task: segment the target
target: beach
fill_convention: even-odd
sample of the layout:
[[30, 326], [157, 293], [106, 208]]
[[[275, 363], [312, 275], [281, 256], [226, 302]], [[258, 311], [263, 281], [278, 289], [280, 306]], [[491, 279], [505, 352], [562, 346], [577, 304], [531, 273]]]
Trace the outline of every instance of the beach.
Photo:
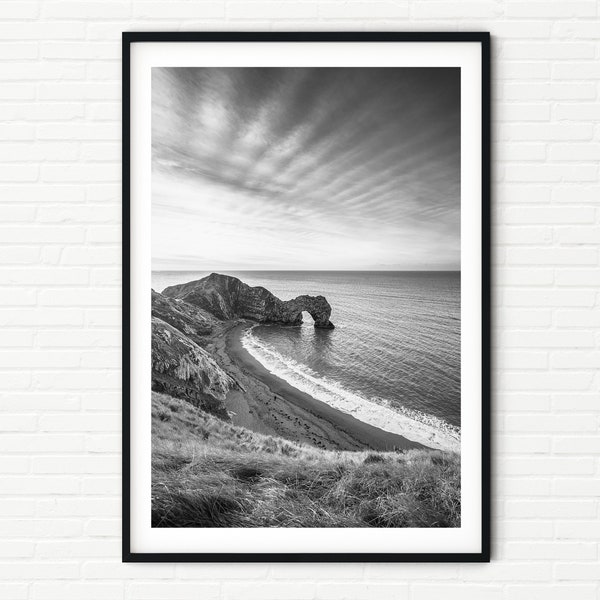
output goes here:
[[[460, 275], [456, 273], [247, 272], [240, 274], [242, 281], [274, 291], [277, 297], [294, 298], [307, 291], [313, 294], [323, 294], [331, 304], [334, 329], [312, 328], [313, 317], [305, 311], [302, 326], [283, 326], [266, 320], [261, 323], [251, 316], [247, 317], [253, 326], [243, 331], [241, 361], [256, 368], [256, 361], [276, 379], [277, 384], [284, 382], [314, 399], [377, 429], [398, 435], [430, 448], [460, 452], [461, 440], [460, 387]], [[186, 279], [202, 279], [203, 273], [161, 273], [153, 273], [154, 288], [161, 289]], [[228, 315], [210, 335], [211, 341], [231, 326]], [[246, 403], [242, 402], [232, 411], [243, 412]], [[247, 353], [255, 360], [250, 362]]]
[[374, 427], [330, 406], [295, 388], [270, 372], [243, 348], [241, 340], [243, 334], [253, 323], [245, 321], [227, 324], [213, 339], [212, 346], [222, 367], [235, 378], [243, 390], [230, 390], [225, 403], [233, 423], [260, 433], [280, 436], [295, 442], [304, 443], [325, 449], [386, 450], [401, 450], [426, 447], [399, 435]]

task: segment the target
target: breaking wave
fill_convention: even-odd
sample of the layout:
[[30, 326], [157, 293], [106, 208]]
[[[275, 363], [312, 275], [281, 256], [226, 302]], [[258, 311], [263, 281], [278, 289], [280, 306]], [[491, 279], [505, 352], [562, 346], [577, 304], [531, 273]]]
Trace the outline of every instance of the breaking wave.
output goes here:
[[299, 390], [340, 411], [351, 415], [361, 421], [386, 431], [401, 435], [406, 438], [433, 448], [445, 450], [460, 451], [460, 429], [435, 416], [429, 415], [414, 409], [396, 406], [384, 398], [374, 397], [367, 398], [344, 388], [341, 383], [317, 374], [308, 367], [284, 356], [271, 346], [258, 339], [253, 333], [253, 326], [243, 332], [241, 341], [244, 348], [271, 373]]

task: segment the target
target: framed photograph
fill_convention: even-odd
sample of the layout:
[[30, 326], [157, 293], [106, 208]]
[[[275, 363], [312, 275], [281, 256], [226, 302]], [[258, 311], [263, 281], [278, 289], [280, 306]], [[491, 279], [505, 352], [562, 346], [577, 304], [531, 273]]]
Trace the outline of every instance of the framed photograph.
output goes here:
[[150, 33], [123, 33], [123, 561], [484, 562], [490, 559], [490, 265], [489, 33]]

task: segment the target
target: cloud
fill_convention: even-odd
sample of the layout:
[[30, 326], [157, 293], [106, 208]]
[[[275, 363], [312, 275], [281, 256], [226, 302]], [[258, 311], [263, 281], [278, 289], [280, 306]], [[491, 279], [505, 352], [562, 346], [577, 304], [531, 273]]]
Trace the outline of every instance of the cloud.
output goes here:
[[153, 262], [162, 268], [237, 269], [369, 269], [378, 267], [416, 269], [460, 268], [460, 70], [436, 68], [317, 68], [313, 69], [245, 68], [154, 68], [152, 78]]

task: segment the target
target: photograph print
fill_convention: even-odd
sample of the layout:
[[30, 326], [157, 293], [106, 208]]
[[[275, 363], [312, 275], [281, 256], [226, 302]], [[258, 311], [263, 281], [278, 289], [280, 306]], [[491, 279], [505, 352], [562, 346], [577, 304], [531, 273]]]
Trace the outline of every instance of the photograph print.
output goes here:
[[[179, 552], [239, 552], [233, 534], [250, 541], [245, 550], [255, 553], [278, 550], [251, 530], [282, 536], [316, 536], [340, 540], [338, 552], [361, 552], [360, 542], [349, 548], [343, 539], [372, 539], [376, 551], [438, 552], [435, 534], [451, 536], [465, 529], [465, 506], [479, 503], [481, 491], [463, 483], [463, 434], [475, 440], [481, 431], [463, 432], [475, 420], [465, 415], [462, 374], [466, 362], [461, 339], [474, 334], [472, 324], [463, 331], [464, 295], [469, 292], [480, 304], [480, 290], [465, 288], [463, 236], [480, 235], [465, 229], [461, 135], [464, 131], [460, 66], [195, 66], [174, 64], [150, 67], [150, 179], [148, 189], [149, 306], [150, 381], [144, 398], [150, 460], [150, 526], [154, 536], [186, 536]], [[321, 542], [302, 537], [301, 549], [319, 553]], [[433, 540], [429, 548], [409, 542], [421, 532]], [[230, 544], [217, 543], [221, 531]], [[465, 489], [478, 497], [465, 500]]]

